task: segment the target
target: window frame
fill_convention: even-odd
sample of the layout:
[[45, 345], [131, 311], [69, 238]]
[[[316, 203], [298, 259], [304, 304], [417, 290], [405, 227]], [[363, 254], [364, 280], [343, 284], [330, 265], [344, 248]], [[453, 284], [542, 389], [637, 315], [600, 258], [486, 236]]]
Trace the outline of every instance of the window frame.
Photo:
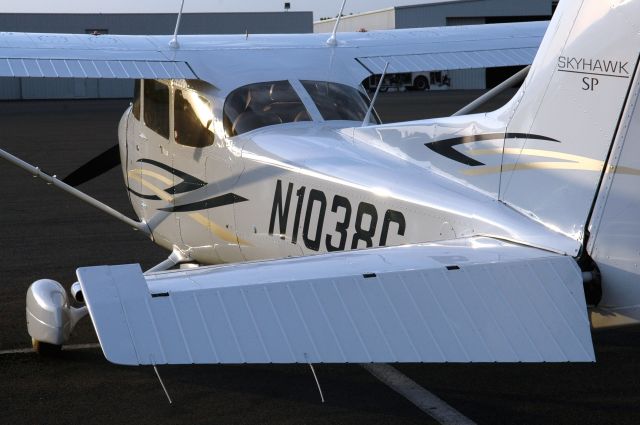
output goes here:
[[[144, 95], [143, 97], [144, 90], [143, 86], [144, 86], [144, 79], [140, 79], [135, 82], [134, 88], [134, 95], [132, 101], [132, 114], [134, 118], [138, 121], [142, 123], [143, 112], [144, 106], [143, 108]], [[136, 99], [137, 101], [137, 108], [136, 105]], [[137, 114], [135, 113], [137, 109]]]

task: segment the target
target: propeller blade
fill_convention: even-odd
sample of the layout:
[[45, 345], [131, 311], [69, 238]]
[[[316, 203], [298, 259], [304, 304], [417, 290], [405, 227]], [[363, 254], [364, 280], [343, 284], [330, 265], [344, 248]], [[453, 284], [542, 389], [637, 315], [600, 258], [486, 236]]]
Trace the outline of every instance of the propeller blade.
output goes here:
[[63, 179], [63, 182], [74, 187], [91, 180], [105, 173], [120, 164], [119, 144], [117, 144], [95, 157], [71, 173]]

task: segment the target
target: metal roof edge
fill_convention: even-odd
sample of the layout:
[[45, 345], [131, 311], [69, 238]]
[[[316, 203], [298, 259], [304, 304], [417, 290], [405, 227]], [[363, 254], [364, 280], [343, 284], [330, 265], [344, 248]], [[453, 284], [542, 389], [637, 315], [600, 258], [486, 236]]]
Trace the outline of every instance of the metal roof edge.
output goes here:
[[407, 9], [421, 7], [432, 7], [451, 4], [462, 3], [476, 2], [482, 0], [443, 0], [439, 1], [435, 1], [428, 3], [415, 4], [411, 5], [396, 6], [395, 9]]
[[[356, 13], [349, 15], [342, 16], [342, 20], [345, 20], [358, 17], [374, 14], [391, 11], [396, 9], [399, 7], [389, 7], [387, 8], [383, 8], [365, 12]], [[313, 22], [314, 24], [321, 23], [331, 22], [335, 22], [337, 18], [328, 18], [330, 19], [317, 20]]]

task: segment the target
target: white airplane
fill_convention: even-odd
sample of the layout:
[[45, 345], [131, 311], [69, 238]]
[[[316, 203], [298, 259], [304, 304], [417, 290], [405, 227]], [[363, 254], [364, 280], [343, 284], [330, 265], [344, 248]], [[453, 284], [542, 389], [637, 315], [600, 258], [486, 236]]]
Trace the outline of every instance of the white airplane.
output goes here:
[[[106, 357], [113, 363], [134, 365], [217, 363], [518, 362], [595, 361], [589, 328], [637, 323], [640, 318], [640, 236], [638, 179], [640, 175], [640, 121], [636, 107], [640, 90], [637, 69], [640, 46], [640, 0], [562, 0], [550, 24], [530, 23], [344, 34], [279, 36], [275, 35], [148, 37], [0, 33], [0, 77], [73, 77], [138, 79], [134, 101], [119, 123], [119, 146], [79, 170], [63, 182], [1, 150], [0, 156], [122, 220], [172, 252], [168, 259], [144, 274], [138, 265], [79, 268], [71, 293], [85, 307], [73, 308], [63, 287], [50, 279], [34, 282], [27, 293], [27, 327], [38, 349], [64, 345], [78, 320], [89, 313]], [[420, 71], [528, 64], [533, 60], [532, 69], [515, 97], [499, 110], [487, 113], [381, 125], [359, 83], [371, 73]], [[113, 154], [121, 159], [124, 180], [139, 221], [130, 219], [72, 187], [100, 173]], [[190, 267], [164, 272], [182, 262]]]

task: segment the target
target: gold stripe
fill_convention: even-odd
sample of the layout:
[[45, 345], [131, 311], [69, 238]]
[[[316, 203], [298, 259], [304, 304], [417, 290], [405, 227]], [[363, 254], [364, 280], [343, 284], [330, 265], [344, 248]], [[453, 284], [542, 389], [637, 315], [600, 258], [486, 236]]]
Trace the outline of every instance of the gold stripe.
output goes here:
[[[499, 173], [503, 171], [542, 170], [570, 170], [591, 171], [600, 172], [604, 166], [604, 161], [597, 160], [586, 157], [554, 151], [531, 149], [505, 148], [504, 149], [497, 148], [493, 149], [481, 149], [467, 151], [471, 155], [499, 155], [503, 154], [510, 155], [519, 155], [557, 159], [565, 161], [566, 162], [538, 162], [511, 164], [505, 164], [501, 166], [497, 166], [467, 169], [463, 173], [466, 175], [475, 176]], [[640, 170], [628, 167], [616, 167], [615, 173], [640, 176]]]
[[[230, 232], [216, 223], [210, 220], [201, 213], [191, 213], [187, 215], [196, 222], [206, 228], [212, 234], [223, 241], [234, 244], [239, 244], [242, 246], [253, 246], [252, 244], [237, 237], [234, 233]], [[173, 204], [174, 199], [173, 197], [136, 174], [131, 175], [131, 177], [137, 180], [145, 187], [162, 199]]]
[[534, 149], [528, 149], [508, 148], [502, 149], [498, 148], [496, 149], [470, 150], [469, 154], [476, 155], [493, 155], [497, 154], [514, 155], [519, 155], [557, 159], [564, 161], [562, 162], [537, 162], [510, 164], [504, 164], [501, 166], [485, 167], [474, 169], [465, 170], [464, 174], [473, 176], [480, 175], [484, 175], [511, 171], [534, 170], [569, 170], [592, 171], [601, 171], [604, 166], [604, 162], [581, 156], [554, 151]]
[[625, 174], [629, 175], [640, 176], [640, 170], [628, 167], [616, 167], [615, 171], [613, 171], [617, 174]]
[[137, 174], [133, 174], [132, 175], [130, 171], [130, 177], [138, 181], [145, 187], [155, 194], [157, 196], [163, 200], [169, 202], [173, 203], [174, 198], [166, 192], [160, 189], [151, 183], [147, 181]]
[[535, 162], [531, 163], [505, 164], [501, 166], [489, 167], [485, 167], [466, 170], [464, 172], [465, 175], [476, 176], [503, 172], [530, 170], [569, 170], [592, 171], [599, 171], [599, 169], [594, 169], [579, 163], [557, 162]]
[[200, 213], [192, 213], [188, 216], [199, 224], [207, 228], [212, 234], [220, 239], [225, 241], [229, 243], [238, 244], [242, 246], [254, 246], [248, 242], [237, 237], [234, 233], [230, 232], [216, 223], [210, 220], [206, 217]]
[[497, 149], [471, 150], [468, 154], [477, 155], [481, 155], [502, 154], [503, 152], [507, 155], [521, 155], [557, 159], [584, 164], [587, 164], [591, 167], [601, 169], [604, 164], [603, 162], [586, 157], [554, 151], [534, 149], [505, 148], [504, 150], [499, 148]]
[[131, 176], [133, 172], [134, 175], [139, 174], [145, 175], [154, 178], [159, 181], [168, 185], [173, 185], [173, 180], [170, 179], [164, 176], [153, 171], [139, 168], [128, 171], [130, 172], [127, 173]]

